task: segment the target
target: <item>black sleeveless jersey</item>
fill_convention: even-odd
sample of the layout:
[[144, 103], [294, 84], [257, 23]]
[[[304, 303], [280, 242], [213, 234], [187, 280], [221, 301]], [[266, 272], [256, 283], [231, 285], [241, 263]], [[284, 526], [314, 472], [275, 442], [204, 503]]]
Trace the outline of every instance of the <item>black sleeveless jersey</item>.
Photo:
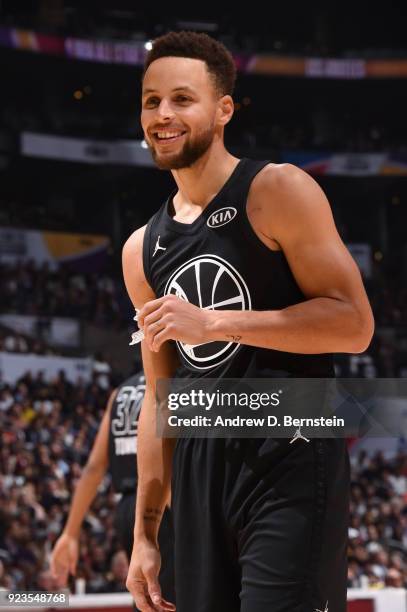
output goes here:
[[[222, 188], [192, 224], [180, 223], [172, 218], [174, 192], [147, 224], [143, 246], [143, 265], [146, 278], [157, 297], [174, 294], [202, 308], [220, 310], [277, 310], [306, 300], [294, 278], [283, 252], [270, 250], [256, 235], [247, 216], [246, 205], [250, 185], [258, 172], [270, 162], [242, 159]], [[216, 341], [192, 346], [177, 341], [176, 345], [182, 365], [176, 373], [176, 377], [234, 377], [333, 377], [333, 359], [331, 354], [304, 355], [253, 347], [233, 342]]]
[[140, 373], [129, 378], [119, 386], [111, 410], [109, 436], [109, 467], [112, 477], [114, 489], [118, 492], [124, 493], [128, 491], [135, 493], [137, 482], [137, 470], [136, 461], [138, 420], [142, 401], [145, 391], [145, 380], [143, 375]]

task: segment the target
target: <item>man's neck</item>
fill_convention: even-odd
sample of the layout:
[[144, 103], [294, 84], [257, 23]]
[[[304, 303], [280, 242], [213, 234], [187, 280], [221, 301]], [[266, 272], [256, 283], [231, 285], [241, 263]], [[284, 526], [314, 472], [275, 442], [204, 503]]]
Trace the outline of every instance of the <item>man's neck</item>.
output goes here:
[[217, 151], [210, 150], [191, 167], [172, 171], [173, 175], [178, 187], [178, 191], [173, 201], [175, 209], [185, 204], [190, 204], [204, 208], [216, 195], [221, 189], [238, 164], [239, 160], [223, 148]]

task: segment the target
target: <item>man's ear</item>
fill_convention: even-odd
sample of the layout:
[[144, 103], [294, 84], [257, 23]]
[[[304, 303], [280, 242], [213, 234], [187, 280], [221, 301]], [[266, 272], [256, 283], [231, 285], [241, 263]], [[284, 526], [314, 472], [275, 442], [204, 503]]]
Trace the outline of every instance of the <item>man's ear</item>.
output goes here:
[[218, 112], [219, 123], [224, 126], [230, 121], [233, 115], [234, 111], [234, 103], [232, 97], [229, 95], [224, 95], [219, 99]]

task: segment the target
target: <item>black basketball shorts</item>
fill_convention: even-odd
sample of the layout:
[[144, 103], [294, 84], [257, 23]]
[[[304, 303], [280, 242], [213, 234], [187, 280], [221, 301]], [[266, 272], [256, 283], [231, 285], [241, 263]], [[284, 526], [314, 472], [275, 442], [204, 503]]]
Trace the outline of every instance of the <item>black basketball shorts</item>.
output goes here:
[[315, 439], [308, 442], [298, 439], [292, 443], [286, 439], [179, 439], [173, 454], [172, 506], [175, 534], [175, 571], [177, 612], [345, 612], [346, 608], [348, 511], [349, 507], [349, 460], [345, 440], [329, 439]]

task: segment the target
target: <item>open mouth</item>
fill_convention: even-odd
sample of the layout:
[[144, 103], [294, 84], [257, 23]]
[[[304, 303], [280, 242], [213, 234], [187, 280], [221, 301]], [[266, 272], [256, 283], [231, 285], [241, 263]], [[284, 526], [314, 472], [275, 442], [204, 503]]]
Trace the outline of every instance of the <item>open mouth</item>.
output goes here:
[[178, 130], [179, 131], [167, 131], [161, 130], [163, 131], [158, 131], [153, 133], [154, 141], [162, 144], [166, 144], [175, 142], [179, 140], [183, 137], [186, 132]]

